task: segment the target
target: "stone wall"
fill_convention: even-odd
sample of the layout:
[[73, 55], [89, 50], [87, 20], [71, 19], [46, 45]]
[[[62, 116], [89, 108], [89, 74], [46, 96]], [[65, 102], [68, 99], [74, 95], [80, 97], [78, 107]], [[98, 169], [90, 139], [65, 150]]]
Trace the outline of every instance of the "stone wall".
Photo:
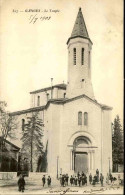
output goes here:
[[9, 180], [13, 179], [17, 177], [17, 172], [0, 172], [0, 180]]

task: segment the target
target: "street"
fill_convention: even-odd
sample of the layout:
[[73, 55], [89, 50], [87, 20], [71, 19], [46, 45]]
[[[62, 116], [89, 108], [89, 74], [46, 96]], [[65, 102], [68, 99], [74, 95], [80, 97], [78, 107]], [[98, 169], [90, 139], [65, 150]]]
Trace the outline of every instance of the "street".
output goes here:
[[38, 194], [75, 194], [118, 194], [123, 194], [123, 187], [118, 185], [104, 185], [104, 187], [101, 187], [100, 183], [94, 186], [90, 185], [84, 186], [78, 187], [80, 186], [72, 186], [60, 187], [59, 183], [58, 181], [53, 184], [52, 182], [52, 186], [48, 188], [48, 186], [42, 187], [42, 182], [40, 179], [39, 181], [37, 180], [36, 182], [32, 180], [32, 181], [27, 178], [26, 179], [25, 178], [26, 182], [25, 190], [24, 192], [20, 192], [18, 191], [17, 180], [8, 180], [6, 181], [0, 180], [0, 195], [5, 194], [7, 195], [12, 194], [33, 194], [31, 195]]

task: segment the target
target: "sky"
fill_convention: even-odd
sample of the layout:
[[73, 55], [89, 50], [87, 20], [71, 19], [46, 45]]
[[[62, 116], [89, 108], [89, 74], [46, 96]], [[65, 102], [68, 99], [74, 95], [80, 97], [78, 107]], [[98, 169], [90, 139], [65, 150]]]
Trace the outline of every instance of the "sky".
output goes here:
[[[66, 84], [67, 82], [68, 52], [66, 43], [71, 34], [75, 22], [79, 7], [81, 7], [84, 18], [90, 38], [93, 42], [92, 51], [91, 68], [92, 66], [92, 81], [95, 97], [97, 101], [107, 105], [113, 107], [112, 116], [113, 121], [117, 113], [123, 121], [123, 0], [63, 0], [0, 0], [0, 27], [1, 25], [0, 34], [0, 101], [7, 101], [7, 109], [11, 112], [30, 108], [30, 96], [29, 92], [35, 90], [50, 86], [51, 82], [51, 78], [53, 78], [53, 84], [63, 83], [63, 80]], [[29, 9], [37, 9], [41, 12], [28, 12]]]

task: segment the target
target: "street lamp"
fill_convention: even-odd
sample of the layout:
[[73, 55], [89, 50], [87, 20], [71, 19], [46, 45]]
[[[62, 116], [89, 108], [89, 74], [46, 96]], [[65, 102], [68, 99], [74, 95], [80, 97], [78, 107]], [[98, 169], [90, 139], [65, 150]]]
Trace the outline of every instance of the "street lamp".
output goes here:
[[58, 178], [58, 162], [59, 156], [57, 156], [57, 180]]

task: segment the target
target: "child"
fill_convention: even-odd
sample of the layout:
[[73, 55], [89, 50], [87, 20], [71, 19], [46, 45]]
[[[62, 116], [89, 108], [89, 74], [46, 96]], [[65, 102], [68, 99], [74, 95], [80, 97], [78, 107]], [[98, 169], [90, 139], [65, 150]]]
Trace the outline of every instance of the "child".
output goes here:
[[51, 177], [49, 175], [47, 179], [48, 187], [51, 185]]

